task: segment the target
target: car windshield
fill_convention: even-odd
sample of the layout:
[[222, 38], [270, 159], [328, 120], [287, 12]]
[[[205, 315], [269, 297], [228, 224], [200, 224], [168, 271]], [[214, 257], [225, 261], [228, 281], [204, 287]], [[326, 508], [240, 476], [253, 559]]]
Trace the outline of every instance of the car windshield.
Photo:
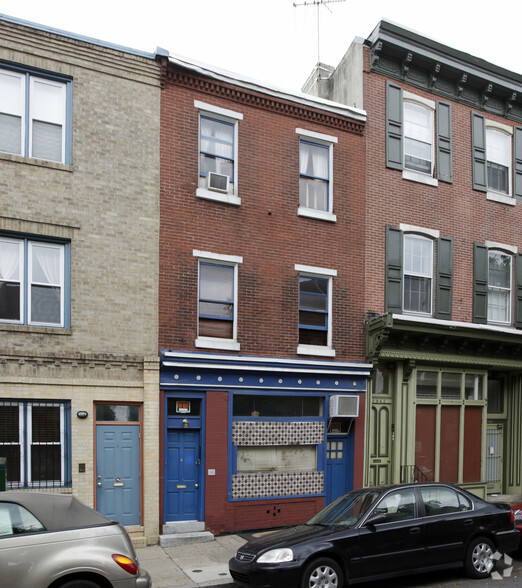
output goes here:
[[318, 513], [305, 524], [312, 525], [317, 525], [334, 526], [338, 525], [353, 526], [365, 515], [377, 499], [381, 496], [381, 492], [373, 490], [361, 490], [350, 492], [340, 497]]

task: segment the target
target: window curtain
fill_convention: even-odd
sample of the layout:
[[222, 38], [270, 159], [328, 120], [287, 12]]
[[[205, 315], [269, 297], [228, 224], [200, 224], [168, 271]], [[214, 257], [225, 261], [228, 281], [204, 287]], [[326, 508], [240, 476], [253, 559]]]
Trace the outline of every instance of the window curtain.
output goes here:
[[61, 285], [61, 272], [60, 249], [36, 245], [32, 245], [32, 283], [46, 284], [58, 286]]
[[300, 174], [322, 179], [328, 179], [328, 148], [312, 145], [301, 141], [300, 154]]
[[201, 150], [205, 153], [213, 154], [213, 155], [229, 159], [233, 159], [233, 129], [231, 125], [201, 117]]
[[18, 243], [0, 242], [0, 280], [7, 281], [20, 281], [20, 269], [19, 265], [20, 255], [20, 246]]

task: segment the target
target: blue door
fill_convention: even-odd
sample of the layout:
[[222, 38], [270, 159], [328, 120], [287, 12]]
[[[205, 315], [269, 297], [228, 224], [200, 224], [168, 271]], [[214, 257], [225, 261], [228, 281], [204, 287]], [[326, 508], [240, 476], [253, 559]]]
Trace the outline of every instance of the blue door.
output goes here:
[[199, 520], [200, 498], [200, 431], [196, 429], [168, 429], [167, 434], [166, 461], [167, 465], [165, 488], [165, 518], [167, 522], [186, 520]]
[[352, 489], [353, 483], [353, 465], [349, 450], [350, 445], [348, 436], [328, 436], [327, 443], [326, 477], [325, 500], [325, 506], [338, 497]]
[[139, 426], [133, 425], [96, 425], [97, 456], [97, 467], [96, 480], [97, 496], [96, 507], [98, 511], [111, 520], [116, 520], [125, 525], [140, 525], [140, 476]]

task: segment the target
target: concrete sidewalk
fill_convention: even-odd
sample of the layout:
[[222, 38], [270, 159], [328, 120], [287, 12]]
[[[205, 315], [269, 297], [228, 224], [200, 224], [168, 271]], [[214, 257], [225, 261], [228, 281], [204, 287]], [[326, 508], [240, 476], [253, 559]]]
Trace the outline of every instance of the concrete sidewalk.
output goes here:
[[136, 549], [141, 567], [147, 570], [151, 575], [153, 588], [185, 588], [218, 586], [234, 586], [228, 571], [228, 560], [234, 556], [238, 548], [245, 543], [246, 539], [237, 535], [224, 535], [215, 537], [213, 541], [170, 547], [151, 546]]

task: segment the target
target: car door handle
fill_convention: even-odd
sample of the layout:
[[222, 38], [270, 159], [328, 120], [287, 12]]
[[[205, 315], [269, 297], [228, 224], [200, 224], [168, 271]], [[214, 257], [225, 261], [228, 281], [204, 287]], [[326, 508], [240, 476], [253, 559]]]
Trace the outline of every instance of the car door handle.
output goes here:
[[473, 519], [468, 519], [464, 520], [464, 526], [469, 526], [473, 525]]
[[411, 529], [410, 527], [409, 533], [412, 535], [416, 535], [420, 533], [420, 527], [412, 527]]

